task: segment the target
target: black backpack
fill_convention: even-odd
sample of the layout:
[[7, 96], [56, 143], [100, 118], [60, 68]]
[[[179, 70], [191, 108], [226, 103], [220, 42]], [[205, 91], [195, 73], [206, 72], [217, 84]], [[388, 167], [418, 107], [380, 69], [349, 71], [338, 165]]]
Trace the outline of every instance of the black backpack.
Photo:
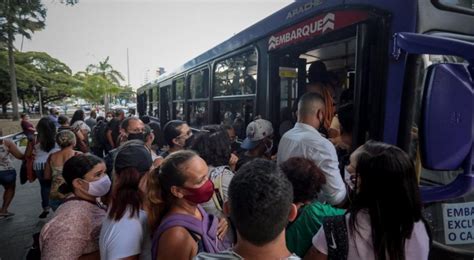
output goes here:
[[328, 249], [328, 259], [333, 260], [346, 260], [348, 255], [348, 237], [345, 218], [345, 215], [337, 215], [339, 216], [326, 217], [323, 222], [323, 228], [325, 233]]
[[106, 145], [107, 141], [106, 135], [107, 129], [107, 123], [103, 121], [99, 121], [94, 127], [92, 130], [92, 134], [93, 146], [96, 147], [103, 147]]

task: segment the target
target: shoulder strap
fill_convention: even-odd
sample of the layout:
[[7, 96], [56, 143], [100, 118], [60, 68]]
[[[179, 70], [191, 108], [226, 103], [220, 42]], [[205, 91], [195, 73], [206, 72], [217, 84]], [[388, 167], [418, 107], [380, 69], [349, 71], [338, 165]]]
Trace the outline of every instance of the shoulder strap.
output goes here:
[[335, 260], [346, 260], [348, 255], [348, 237], [346, 223], [345, 219], [345, 215], [339, 215], [325, 218], [323, 222], [323, 226], [326, 238], [328, 250], [328, 259]]
[[215, 169], [219, 171], [219, 172], [218, 176], [213, 180], [213, 183], [215, 188], [214, 193], [212, 197], [212, 199], [216, 207], [219, 211], [223, 211], [224, 197], [222, 185], [222, 181], [224, 172], [227, 168], [227, 166], [223, 166], [225, 167], [218, 167]]

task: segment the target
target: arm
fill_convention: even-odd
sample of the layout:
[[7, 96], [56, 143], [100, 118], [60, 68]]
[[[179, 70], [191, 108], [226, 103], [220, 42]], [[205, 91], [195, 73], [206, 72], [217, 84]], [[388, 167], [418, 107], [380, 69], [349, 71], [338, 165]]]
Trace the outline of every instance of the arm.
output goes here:
[[46, 163], [44, 171], [44, 179], [47, 180], [51, 180], [52, 178], [52, 172], [51, 167], [50, 163], [51, 165], [51, 159], [52, 155], [53, 154], [49, 155], [47, 160]]
[[112, 130], [107, 130], [106, 135], [107, 140], [113, 149], [114, 147], [115, 149], [115, 145], [112, 137]]
[[5, 143], [8, 147], [9, 151], [15, 158], [20, 159], [18, 160], [24, 159], [24, 155], [12, 141], [8, 140], [4, 140]]
[[340, 173], [338, 161], [336, 151], [333, 145], [329, 143], [329, 145], [325, 145], [324, 149], [320, 149], [317, 151], [313, 151], [311, 156], [318, 166], [322, 171], [326, 178], [326, 184], [322, 186], [322, 190], [325, 198], [330, 205], [338, 205], [344, 202], [347, 193], [345, 185]]
[[303, 259], [306, 260], [327, 260], [328, 258], [328, 256], [322, 253], [318, 250], [312, 246], [308, 251], [304, 257]]
[[159, 241], [159, 245], [157, 255], [157, 259], [168, 259], [185, 260], [192, 259], [197, 253], [197, 244], [186, 229], [181, 227], [173, 227], [164, 232], [161, 236]]
[[324, 230], [321, 226], [321, 228], [313, 238], [312, 241], [312, 245], [308, 251], [307, 250], [305, 257], [304, 255], [304, 260], [327, 260], [328, 258], [327, 242]]

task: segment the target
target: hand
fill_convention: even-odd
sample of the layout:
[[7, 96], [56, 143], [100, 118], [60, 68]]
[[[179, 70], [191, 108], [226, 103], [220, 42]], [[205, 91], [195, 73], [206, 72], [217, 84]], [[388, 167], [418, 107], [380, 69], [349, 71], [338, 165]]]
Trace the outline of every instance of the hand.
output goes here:
[[234, 154], [232, 152], [229, 160], [229, 165], [232, 171], [235, 171], [236, 165], [239, 159], [238, 156], [237, 156]]
[[228, 225], [227, 218], [220, 218], [219, 221], [217, 231], [217, 235], [219, 240], [223, 240], [226, 234], [228, 229]]

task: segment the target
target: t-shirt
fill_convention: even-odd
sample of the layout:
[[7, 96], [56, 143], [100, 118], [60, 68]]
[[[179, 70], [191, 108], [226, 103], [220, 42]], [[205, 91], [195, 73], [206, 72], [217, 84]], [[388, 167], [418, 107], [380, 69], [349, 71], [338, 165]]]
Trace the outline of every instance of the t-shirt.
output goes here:
[[21, 126], [24, 134], [28, 136], [29, 135], [35, 134], [34, 133], [35, 131], [34, 130], [30, 130], [30, 128], [31, 128], [35, 129], [34, 128], [33, 124], [27, 121], [23, 121], [25, 120], [21, 121]]
[[306, 253], [311, 246], [313, 236], [317, 233], [321, 226], [325, 217], [340, 215], [344, 214], [345, 210], [335, 208], [330, 205], [319, 202], [314, 202], [301, 208], [297, 219], [292, 223], [289, 226], [286, 230], [286, 243], [289, 250], [299, 256], [304, 257]]
[[123, 217], [119, 221], [111, 220], [110, 218], [106, 217], [103, 222], [99, 242], [101, 258], [102, 260], [115, 259], [119, 259], [140, 254], [139, 259], [144, 260], [151, 259], [151, 243], [146, 212], [140, 209], [138, 216], [136, 215], [132, 218], [130, 218], [131, 209], [127, 209]]
[[120, 126], [121, 122], [119, 119], [115, 118], [113, 118], [108, 124], [107, 132], [109, 130], [113, 131], [112, 132], [112, 138], [115, 145], [117, 145], [117, 140], [119, 136], [120, 132]]
[[91, 203], [80, 200], [69, 201], [61, 205], [57, 210], [54, 217], [43, 227], [40, 236], [40, 249], [42, 253], [42, 259], [57, 259], [62, 260], [77, 259], [82, 255], [92, 253], [99, 250], [99, 237], [102, 221], [106, 215], [106, 211]]
[[245, 153], [246, 152], [242, 153], [238, 160], [236, 165], [236, 169], [234, 170], [238, 171], [242, 166], [248, 162], [249, 162], [255, 159], [260, 158], [258, 157], [252, 157], [245, 154]]
[[[349, 218], [350, 214], [346, 214], [346, 225], [348, 232], [348, 252], [347, 259], [356, 260], [370, 260], [375, 259], [373, 251], [372, 238], [371, 232], [370, 217], [366, 211], [360, 211], [357, 215], [357, 232], [353, 232], [356, 237], [352, 237], [349, 228]], [[410, 239], [405, 241], [405, 260], [421, 260], [428, 259], [429, 249], [429, 238], [424, 224], [421, 220], [415, 223]], [[312, 244], [317, 249], [324, 254], [328, 254], [327, 242], [324, 230], [322, 227], [313, 238]]]
[[[224, 251], [222, 252], [217, 254], [205, 253], [201, 253], [194, 257], [194, 260], [241, 260], [245, 259], [233, 251]], [[278, 259], [285, 260], [297, 260], [302, 259], [294, 254], [287, 257], [280, 258]]]

